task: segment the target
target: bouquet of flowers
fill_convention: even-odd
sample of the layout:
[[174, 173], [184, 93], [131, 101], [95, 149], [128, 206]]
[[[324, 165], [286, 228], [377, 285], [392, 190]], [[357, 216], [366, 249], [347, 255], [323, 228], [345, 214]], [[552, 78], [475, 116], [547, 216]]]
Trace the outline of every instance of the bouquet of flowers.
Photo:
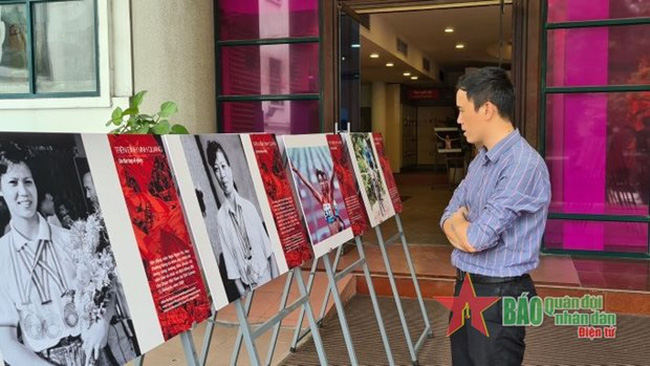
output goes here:
[[103, 222], [99, 213], [93, 213], [85, 220], [77, 220], [70, 229], [71, 233], [70, 242], [73, 262], [76, 269], [76, 280], [73, 287], [76, 307], [83, 325], [87, 327], [103, 318], [106, 311], [106, 304], [110, 301], [112, 294], [110, 290], [115, 274], [116, 265], [112, 253], [108, 250], [106, 233]]

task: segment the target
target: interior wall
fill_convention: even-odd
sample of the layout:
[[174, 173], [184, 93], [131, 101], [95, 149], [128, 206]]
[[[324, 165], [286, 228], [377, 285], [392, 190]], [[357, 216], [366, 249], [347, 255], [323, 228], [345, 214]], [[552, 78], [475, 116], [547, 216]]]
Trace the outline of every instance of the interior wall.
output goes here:
[[384, 137], [386, 152], [390, 162], [392, 171], [395, 172], [400, 172], [402, 165], [402, 143], [401, 102], [401, 84], [390, 84], [386, 86], [386, 127]]
[[442, 157], [437, 154], [435, 146], [435, 138], [434, 127], [443, 124], [448, 119], [456, 119], [456, 112], [453, 107], [418, 107], [418, 121], [417, 125], [418, 131], [418, 143], [417, 164], [420, 166], [429, 166], [437, 164], [444, 164]]
[[216, 132], [215, 49], [213, 14], [214, 0], [194, 0], [189, 7], [186, 2], [174, 0], [159, 0], [155, 1], [131, 1], [132, 13], [134, 91], [149, 90], [141, 108], [151, 114], [158, 111], [161, 104], [166, 101], [175, 101], [180, 112], [172, 117], [170, 121], [184, 124], [191, 133], [205, 133]]

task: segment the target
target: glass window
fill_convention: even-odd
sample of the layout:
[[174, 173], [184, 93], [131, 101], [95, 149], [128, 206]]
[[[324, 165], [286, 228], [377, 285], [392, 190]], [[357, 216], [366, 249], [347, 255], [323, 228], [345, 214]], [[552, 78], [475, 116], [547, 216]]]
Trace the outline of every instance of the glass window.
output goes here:
[[546, 152], [545, 157], [551, 175], [552, 197], [550, 212], [561, 213], [627, 215], [648, 216], [648, 203], [650, 192], [650, 118], [650, 92], [632, 92], [628, 93], [600, 93], [548, 94], [546, 112]]
[[94, 18], [94, 1], [71, 1], [48, 3], [38, 3], [34, 5], [34, 23], [36, 86], [36, 93], [59, 92], [91, 92], [97, 90], [96, 45], [95, 25]]
[[548, 23], [556, 22], [579, 21], [625, 18], [646, 17], [650, 16], [650, 2], [646, 0], [548, 0]]
[[650, 25], [644, 25], [564, 29], [549, 30], [547, 34], [547, 72], [546, 78], [548, 87], [639, 84], [650, 84]]
[[597, 251], [635, 253], [646, 253], [648, 249], [648, 233], [649, 227], [648, 223], [617, 222], [577, 221], [567, 220], [548, 220], [544, 238], [546, 249]]
[[233, 102], [224, 102], [219, 104], [223, 114], [223, 124], [224, 132], [234, 133], [243, 132], [268, 132], [282, 134], [316, 133], [321, 131], [318, 100], [300, 101], [294, 101], [285, 100], [280, 103], [273, 101]]
[[222, 80], [222, 95], [248, 95], [318, 93], [320, 85], [319, 74], [319, 56], [318, 43], [306, 43], [304, 44], [288, 44], [253, 46], [229, 46], [221, 48]]
[[27, 54], [28, 40], [26, 10], [24, 5], [14, 4], [9, 5], [0, 5], [0, 94], [29, 93], [28, 52]]
[[220, 40], [232, 40], [255, 39], [318, 36], [319, 32], [319, 21], [318, 0], [218, 0], [219, 8]]
[[[50, 93], [98, 93], [96, 18], [95, 0], [79, 0], [75, 1], [40, 2], [19, 2], [13, 5], [0, 5], [0, 40], [3, 40], [0, 59], [0, 94], [19, 94], [16, 96], [27, 96], [31, 93], [44, 96]], [[26, 19], [27, 7], [31, 7], [31, 19]], [[34, 82], [34, 89], [30, 90], [30, 82]], [[32, 56], [33, 64], [28, 61]]]

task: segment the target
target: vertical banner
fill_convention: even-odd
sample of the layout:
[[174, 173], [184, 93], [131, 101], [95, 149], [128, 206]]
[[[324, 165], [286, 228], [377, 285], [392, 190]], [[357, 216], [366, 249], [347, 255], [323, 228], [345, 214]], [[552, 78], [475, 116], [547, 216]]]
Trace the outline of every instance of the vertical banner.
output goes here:
[[90, 162], [81, 136], [76, 134], [46, 134], [0, 133], [0, 226], [3, 234], [0, 240], [0, 329], [4, 335], [0, 340], [0, 349], [5, 363], [12, 365], [30, 365], [37, 356], [49, 364], [64, 365], [84, 365], [89, 364], [118, 365], [125, 364], [140, 354], [140, 345], [133, 326], [132, 312], [138, 314], [137, 304], [125, 295], [123, 279], [130, 281], [128, 268], [118, 268], [115, 254], [122, 245], [119, 236], [107, 229], [94, 182], [102, 177]]
[[250, 146], [249, 154], [252, 154], [251, 164], [253, 168], [254, 178], [259, 180], [267, 198], [268, 206], [280, 239], [287, 265], [290, 268], [302, 265], [305, 261], [313, 258], [313, 253], [310, 247], [305, 229], [300, 219], [290, 182], [287, 176], [275, 135], [271, 134], [253, 134], [251, 135], [242, 135], [242, 141], [245, 147]]
[[291, 174], [304, 220], [315, 255], [319, 257], [338, 247], [353, 237], [350, 220], [338, 179], [336, 175], [326, 135], [322, 134], [312, 134], [308, 135], [287, 135], [282, 137]]
[[344, 200], [351, 223], [354, 235], [361, 235], [367, 230], [369, 225], [367, 215], [365, 208], [362, 204], [362, 196], [355, 175], [349, 153], [341, 135], [339, 134], [327, 134], [327, 140], [334, 167], [334, 171], [338, 180], [339, 187]]
[[349, 153], [353, 163], [353, 167], [361, 190], [362, 196], [371, 226], [374, 227], [395, 215], [395, 213], [375, 149], [371, 133], [345, 133], [340, 135], [342, 135], [347, 145]]
[[110, 135], [109, 140], [127, 207], [153, 297], [164, 339], [167, 340], [182, 332], [190, 329], [194, 323], [203, 321], [210, 316], [210, 305], [190, 238], [169, 166], [160, 141], [153, 135]]
[[390, 164], [390, 162], [385, 152], [383, 139], [381, 133], [372, 133], [373, 139], [381, 167], [395, 212], [400, 214], [402, 211], [402, 204], [401, 199]]

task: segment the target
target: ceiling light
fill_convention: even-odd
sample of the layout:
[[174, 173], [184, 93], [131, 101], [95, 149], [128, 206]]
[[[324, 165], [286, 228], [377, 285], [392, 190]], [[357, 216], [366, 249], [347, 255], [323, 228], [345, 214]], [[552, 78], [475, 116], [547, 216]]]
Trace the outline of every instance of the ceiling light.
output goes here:
[[386, 62], [386, 67], [392, 67], [395, 65], [391, 62], [387, 63]]
[[412, 75], [411, 80], [418, 80], [418, 76], [413, 76]]
[[379, 58], [379, 54], [377, 53], [372, 53], [371, 55], [370, 53], [370, 58]]
[[454, 32], [454, 28], [450, 27], [446, 27], [444, 30], [445, 33], [452, 33]]
[[344, 55], [342, 58], [342, 61], [345, 61], [346, 59]]
[[412, 74], [409, 72], [404, 72], [403, 75], [408, 77], [409, 76]]
[[351, 44], [351, 48], [359, 48], [362, 46], [359, 44]]
[[461, 43], [457, 44], [455, 46], [456, 49], [464, 49], [465, 47], [465, 45]]

